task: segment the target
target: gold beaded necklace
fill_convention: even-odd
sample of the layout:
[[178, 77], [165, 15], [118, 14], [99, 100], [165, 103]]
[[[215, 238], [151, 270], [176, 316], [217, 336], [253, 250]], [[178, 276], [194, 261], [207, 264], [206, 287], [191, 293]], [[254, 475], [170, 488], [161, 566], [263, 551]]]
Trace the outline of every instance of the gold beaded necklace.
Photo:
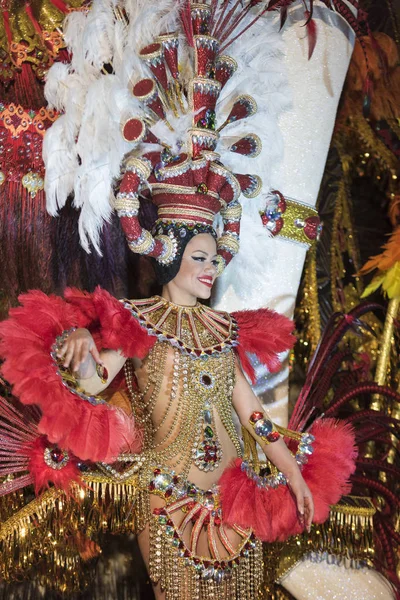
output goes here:
[[[205, 471], [211, 471], [219, 466], [222, 455], [222, 449], [217, 436], [214, 418], [214, 407], [238, 454], [241, 454], [240, 442], [232, 418], [232, 396], [234, 384], [235, 364], [228, 334], [230, 328], [229, 316], [209, 309], [207, 318], [202, 314], [199, 322], [199, 305], [192, 307], [179, 307], [157, 297], [153, 301], [158, 325], [159, 339], [145, 360], [148, 379], [141, 392], [133, 390], [133, 367], [131, 361], [127, 361], [125, 369], [128, 388], [131, 394], [134, 414], [144, 430], [144, 451], [147, 464], [167, 464], [175, 470], [187, 475], [192, 464]], [[174, 355], [168, 401], [159, 421], [156, 425], [153, 412], [166, 375], [167, 354], [174, 345]], [[198, 343], [205, 327], [203, 321], [207, 319], [225, 332], [224, 342], [218, 341], [217, 348], [208, 345], [206, 354]], [[176, 338], [168, 339], [171, 334], [159, 327], [167, 324], [170, 332], [171, 316], [174, 323], [179, 325], [180, 340], [191, 341], [191, 346], [176, 346]], [[155, 442], [154, 438], [172, 415], [174, 409], [171, 425], [161, 440]], [[197, 342], [197, 354], [193, 352], [193, 340]], [[209, 331], [206, 332], [206, 342], [210, 342]]]

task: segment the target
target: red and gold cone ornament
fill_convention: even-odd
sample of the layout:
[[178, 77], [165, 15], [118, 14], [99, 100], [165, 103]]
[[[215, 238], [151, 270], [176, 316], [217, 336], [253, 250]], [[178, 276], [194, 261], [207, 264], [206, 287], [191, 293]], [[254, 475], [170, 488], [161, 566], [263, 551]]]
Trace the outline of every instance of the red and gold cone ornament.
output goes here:
[[163, 34], [156, 39], [161, 43], [163, 48], [165, 61], [172, 76], [176, 81], [179, 77], [178, 51], [179, 45], [179, 37], [175, 34]]
[[213, 79], [201, 78], [196, 78], [191, 83], [191, 103], [197, 126], [205, 129], [209, 128], [208, 115], [215, 114], [216, 103], [221, 89], [221, 84]]
[[147, 129], [146, 125], [142, 119], [136, 118], [131, 118], [124, 123], [122, 127], [122, 134], [125, 141], [132, 143], [139, 143], [141, 142], [146, 143], [159, 144], [160, 142], [158, 138], [149, 130]]
[[257, 112], [257, 105], [254, 99], [250, 96], [246, 95], [242, 95], [235, 101], [233, 106], [225, 122], [219, 127], [219, 131], [231, 123], [247, 118], [253, 115]]
[[219, 42], [214, 37], [203, 35], [194, 36], [195, 50], [195, 72], [200, 77], [208, 77], [211, 71], [214, 67], [217, 54], [219, 47]]
[[262, 149], [262, 144], [260, 139], [257, 135], [253, 134], [248, 134], [248, 135], [235, 141], [230, 147], [230, 151], [236, 153], [244, 155], [250, 157], [255, 157], [259, 155]]
[[[139, 55], [149, 69], [149, 77], [140, 80], [133, 86], [133, 94], [150, 113], [141, 119], [135, 115], [122, 124], [122, 133], [125, 140], [133, 145], [132, 158], [128, 159], [115, 205], [130, 247], [135, 252], [152, 256], [164, 265], [172, 263], [177, 256], [179, 227], [212, 228], [216, 214], [221, 213], [224, 231], [218, 241], [218, 253], [221, 258], [221, 267], [225, 266], [238, 251], [241, 213], [240, 193], [252, 198], [261, 191], [261, 179], [255, 175], [236, 175], [219, 161], [218, 146], [221, 129], [232, 123], [252, 116], [257, 110], [256, 102], [250, 95], [241, 95], [235, 99], [223, 124], [217, 129], [217, 103], [222, 89], [237, 70], [237, 62], [226, 54], [219, 56], [220, 42], [211, 32], [227, 28], [230, 21], [228, 10], [223, 25], [214, 23], [215, 13], [211, 5], [187, 2], [181, 13], [183, 32], [192, 50], [186, 60], [192, 60], [192, 77], [185, 85], [179, 79], [180, 31], [166, 32], [156, 38], [154, 42], [140, 49]], [[170, 108], [178, 119], [181, 113], [188, 123], [184, 139], [181, 131], [173, 152], [170, 142], [158, 140], [160, 127], [155, 135], [151, 130], [155, 117], [165, 122], [173, 133], [172, 120], [166, 115]], [[140, 203], [139, 198], [142, 189], [150, 190], [152, 202], [157, 206], [158, 217], [153, 234], [141, 227], [138, 216]], [[238, 138], [231, 138], [225, 148], [249, 158], [256, 156], [261, 152], [261, 141], [254, 133]], [[150, 142], [164, 147], [163, 151], [140, 153], [140, 144]], [[190, 124], [187, 114], [192, 115]]]
[[241, 188], [242, 194], [247, 198], [254, 198], [260, 194], [262, 185], [262, 181], [260, 177], [256, 175], [252, 174], [235, 174]]
[[221, 86], [221, 90], [227, 82], [237, 70], [237, 65], [236, 61], [232, 58], [224, 55], [217, 58], [215, 65], [215, 79], [220, 82]]
[[193, 31], [194, 35], [208, 35], [210, 31], [211, 8], [209, 5], [198, 3], [193, 3], [191, 6], [191, 14]]
[[168, 80], [166, 70], [163, 46], [161, 43], [156, 42], [143, 48], [140, 52], [140, 56], [152, 72], [158, 82], [165, 91], [168, 87]]
[[147, 107], [152, 110], [155, 115], [161, 120], [165, 120], [166, 115], [155, 83], [152, 79], [147, 78], [140, 81], [134, 86], [133, 91], [133, 95], [139, 100]]

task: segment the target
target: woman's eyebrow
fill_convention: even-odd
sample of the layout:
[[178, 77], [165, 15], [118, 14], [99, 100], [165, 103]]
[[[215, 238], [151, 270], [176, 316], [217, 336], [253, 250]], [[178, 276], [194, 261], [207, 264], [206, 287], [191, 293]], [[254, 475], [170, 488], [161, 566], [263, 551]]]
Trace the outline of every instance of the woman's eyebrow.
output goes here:
[[[193, 250], [193, 253], [198, 252], [199, 252], [205, 255], [206, 256], [208, 256], [208, 253], [202, 250], [198, 249], [199, 250]], [[211, 257], [213, 258], [217, 258], [217, 256], [219, 255], [215, 254]]]

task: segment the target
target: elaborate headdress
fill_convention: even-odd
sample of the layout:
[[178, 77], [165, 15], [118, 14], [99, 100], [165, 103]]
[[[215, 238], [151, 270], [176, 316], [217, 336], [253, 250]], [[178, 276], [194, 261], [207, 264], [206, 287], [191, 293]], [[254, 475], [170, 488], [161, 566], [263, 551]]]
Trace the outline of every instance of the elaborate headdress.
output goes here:
[[[80, 112], [76, 105], [80, 100], [85, 106], [81, 117], [72, 122], [76, 139], [70, 141], [76, 148], [76, 155], [65, 145], [66, 158], [75, 173], [68, 182], [68, 172], [60, 175], [59, 158], [53, 152], [55, 134], [67, 129], [65, 123], [47, 134], [46, 145], [48, 208], [53, 213], [64, 203], [74, 177], [75, 205], [81, 206], [80, 231], [82, 244], [88, 249], [90, 240], [98, 250], [98, 235], [102, 220], [109, 217], [111, 205], [118, 213], [131, 250], [154, 257], [161, 265], [170, 265], [176, 259], [180, 242], [188, 233], [213, 232], [214, 219], [219, 212], [222, 219], [222, 231], [217, 243], [221, 270], [238, 251], [241, 211], [240, 194], [250, 197], [257, 195], [262, 187], [258, 175], [236, 173], [220, 160], [229, 151], [239, 156], [257, 157], [263, 145], [258, 135], [242, 132], [244, 119], [257, 113], [257, 102], [246, 93], [230, 93], [223, 107], [217, 106], [222, 90], [237, 69], [236, 61], [224, 53], [228, 46], [263, 14], [255, 2], [201, 4], [164, 1], [156, 7], [144, 2], [134, 22], [131, 15], [113, 8], [113, 17], [127, 37], [139, 33], [135, 42], [136, 56], [132, 57], [130, 65], [122, 64], [112, 50], [102, 60], [109, 65], [98, 80], [94, 77], [73, 107], [75, 113]], [[115, 112], [120, 118], [114, 152], [123, 173], [115, 199], [112, 185], [121, 175], [114, 164], [106, 175], [93, 172], [92, 196], [87, 191], [87, 177], [80, 165], [85, 148], [89, 143], [85, 122], [88, 118], [88, 102], [99, 103], [99, 96], [105, 97], [107, 91], [114, 92]], [[78, 34], [80, 16], [73, 15], [65, 31], [72, 47], [73, 57], [70, 67], [58, 65], [49, 73], [47, 95], [51, 103], [67, 109], [61, 119], [71, 122], [72, 107], [68, 110], [68, 94], [72, 95], [78, 84], [89, 79], [87, 57], [79, 64], [79, 56], [85, 52], [79, 45], [79, 39], [90, 45], [87, 37]], [[157, 206], [158, 218], [151, 232], [140, 223], [140, 202], [148, 199]], [[99, 113], [93, 128], [93, 136], [116, 137], [115, 118], [102, 119]], [[236, 136], [227, 138], [220, 133], [230, 124], [236, 124]], [[99, 30], [105, 17], [100, 13], [91, 19]], [[123, 80], [129, 70], [129, 83], [123, 91]], [[64, 83], [61, 98], [59, 82]], [[110, 205], [99, 196], [111, 199]], [[106, 178], [108, 190], [102, 189]]]
[[[89, 14], [77, 13], [68, 16], [64, 32], [72, 56], [70, 65], [56, 64], [50, 69], [46, 86], [46, 96], [50, 104], [63, 113], [46, 134], [44, 146], [47, 205], [50, 213], [55, 214], [73, 191], [75, 207], [81, 208], [79, 225], [82, 245], [89, 251], [90, 242], [100, 253], [99, 234], [103, 221], [109, 219], [113, 208], [120, 215], [130, 248], [135, 252], [152, 256], [163, 265], [173, 264], [186, 231], [212, 231], [215, 215], [222, 214], [222, 230], [217, 244], [222, 268], [238, 250], [241, 212], [240, 195], [255, 197], [261, 190], [260, 174], [268, 176], [268, 157], [256, 160], [256, 175], [247, 174], [246, 157], [258, 157], [262, 147], [280, 145], [268, 129], [269, 113], [274, 102], [268, 86], [271, 73], [260, 80], [257, 75], [280, 51], [268, 46], [274, 35], [261, 17], [269, 11], [280, 10], [283, 23], [288, 5], [296, 1], [281, 2], [205, 0], [202, 4], [188, 0], [124, 0], [116, 5], [108, 0], [94, 1]], [[141, 201], [148, 199], [158, 207], [158, 220], [153, 228], [144, 228], [140, 213]], [[333, 7], [358, 31], [356, 22], [342, 0], [333, 0]], [[306, 13], [311, 55], [315, 40], [311, 10]], [[246, 132], [247, 118], [258, 113], [249, 123], [258, 134]], [[281, 93], [279, 103], [287, 101]], [[235, 59], [226, 54], [232, 50]], [[223, 136], [226, 127], [230, 137]]]

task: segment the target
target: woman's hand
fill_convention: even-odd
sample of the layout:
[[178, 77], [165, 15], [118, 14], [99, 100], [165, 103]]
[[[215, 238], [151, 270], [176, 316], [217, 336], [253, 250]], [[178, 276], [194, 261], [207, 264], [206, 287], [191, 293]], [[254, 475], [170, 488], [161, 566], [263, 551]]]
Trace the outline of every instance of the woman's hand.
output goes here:
[[312, 495], [302, 476], [300, 471], [298, 471], [293, 473], [293, 475], [287, 476], [289, 488], [295, 497], [297, 505], [298, 515], [300, 524], [310, 531], [311, 526], [314, 514], [314, 505]]
[[[101, 358], [92, 336], [88, 330], [83, 328], [79, 328], [70, 334], [65, 342], [57, 354], [58, 358], [63, 359], [63, 366], [66, 368], [71, 367], [72, 371], [78, 372], [80, 377], [88, 378], [95, 374], [96, 363], [103, 366], [104, 364]], [[91, 356], [93, 360], [89, 360]]]

